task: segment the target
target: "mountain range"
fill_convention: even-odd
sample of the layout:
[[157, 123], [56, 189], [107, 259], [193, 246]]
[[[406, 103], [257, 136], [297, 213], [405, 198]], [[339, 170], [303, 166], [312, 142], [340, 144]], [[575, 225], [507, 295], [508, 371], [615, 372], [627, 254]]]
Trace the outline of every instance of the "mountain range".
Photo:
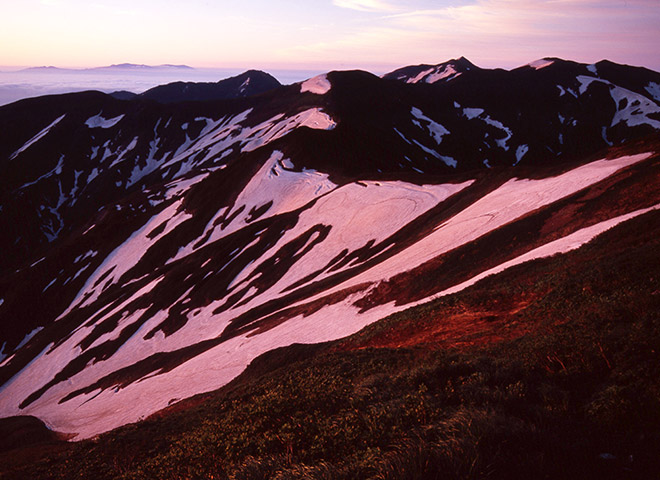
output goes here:
[[[0, 411], [11, 447], [55, 442], [33, 417], [70, 440], [102, 442], [164, 428], [160, 442], [184, 442], [169, 419], [208, 426], [210, 411], [233, 412], [269, 391], [300, 407], [281, 417], [292, 425], [290, 444], [272, 424], [250, 434], [267, 442], [259, 448], [245, 440], [223, 440], [224, 474], [208, 467], [200, 478], [269, 478], [284, 470], [292, 478], [322, 478], [349, 478], [402, 478], [418, 467], [400, 465], [423, 439], [433, 438], [426, 465], [453, 469], [466, 479], [468, 467], [441, 455], [445, 436], [483, 421], [487, 439], [496, 423], [486, 422], [489, 404], [452, 430], [437, 430], [441, 411], [427, 406], [442, 396], [451, 407], [491, 395], [508, 408], [534, 397], [549, 403], [545, 426], [569, 411], [572, 397], [558, 386], [546, 395], [531, 379], [506, 382], [465, 352], [506, 359], [505, 351], [517, 352], [527, 375], [548, 376], [559, 385], [579, 385], [593, 361], [601, 383], [575, 388], [590, 408], [598, 395], [639, 396], [625, 360], [634, 350], [640, 365], [652, 364], [659, 331], [657, 239], [660, 202], [660, 72], [603, 61], [589, 65], [549, 57], [512, 70], [482, 69], [462, 58], [440, 64], [403, 67], [380, 77], [364, 71], [335, 71], [292, 85], [282, 85], [266, 73], [254, 71], [212, 84], [174, 83], [134, 96], [90, 92], [31, 98], [0, 107], [0, 367]], [[641, 445], [658, 443], [658, 431], [612, 455], [589, 444], [585, 466], [615, 473], [650, 468]], [[120, 463], [95, 478], [190, 478], [157, 456], [153, 445], [134, 463], [108, 446]], [[351, 402], [360, 420], [340, 428], [341, 438], [296, 442], [296, 431], [335, 431], [320, 420]], [[492, 470], [494, 478], [511, 478], [515, 455], [502, 464], [490, 449], [472, 479]], [[628, 343], [600, 324], [602, 309], [640, 334]], [[407, 394], [382, 403], [368, 403], [391, 393], [378, 369], [389, 372]], [[608, 431], [612, 438], [638, 439], [641, 427], [615, 425]], [[259, 477], [250, 462], [266, 451], [280, 452]], [[373, 453], [347, 464], [328, 456], [333, 450]], [[380, 414], [393, 429], [382, 436], [356, 434], [376, 426]], [[600, 433], [569, 423], [571, 435], [604, 439]], [[531, 447], [525, 433], [510, 438], [513, 453]], [[396, 404], [402, 425], [375, 407]], [[554, 447], [538, 450], [543, 468], [553, 463]], [[295, 416], [318, 409], [314, 428]], [[510, 425], [522, 425], [537, 414], [525, 409]], [[312, 403], [318, 389], [336, 396]], [[180, 465], [190, 465], [194, 456], [185, 448]], [[272, 423], [279, 415], [268, 409], [260, 411]], [[642, 409], [654, 420], [652, 398]], [[571, 312], [580, 312], [580, 325], [571, 325]], [[30, 466], [19, 464], [14, 472], [20, 478]], [[657, 379], [639, 383], [654, 392]], [[146, 457], [165, 462], [148, 468]], [[337, 378], [352, 379], [336, 391]], [[521, 366], [504, 369], [515, 377]], [[295, 388], [284, 381], [294, 374]]]
[[174, 70], [193, 70], [193, 67], [185, 65], [174, 65], [170, 64], [156, 65], [157, 66], [151, 65], [126, 63], [98, 67], [77, 69], [71, 68], [63, 68], [52, 66], [47, 66], [31, 67], [21, 70], [22, 72], [47, 73], [60, 73], [64, 72], [73, 73], [106, 72], [116, 71], [118, 72], [135, 71], [151, 71]]

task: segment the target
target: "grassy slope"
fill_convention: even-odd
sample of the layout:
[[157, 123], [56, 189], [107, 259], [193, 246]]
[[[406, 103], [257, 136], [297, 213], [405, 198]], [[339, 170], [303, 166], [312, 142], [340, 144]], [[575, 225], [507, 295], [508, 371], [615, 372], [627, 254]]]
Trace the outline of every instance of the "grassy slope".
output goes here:
[[217, 393], [201, 396], [167, 413], [84, 442], [46, 449], [13, 451], [0, 455], [1, 478], [187, 479], [204, 478], [256, 479], [261, 478], [372, 478], [377, 479], [456, 478], [657, 478], [660, 466], [660, 215], [657, 211], [630, 221], [575, 252], [525, 264], [483, 281], [468, 290], [385, 319], [344, 340], [317, 346], [294, 346], [274, 351], [256, 360], [241, 377]]

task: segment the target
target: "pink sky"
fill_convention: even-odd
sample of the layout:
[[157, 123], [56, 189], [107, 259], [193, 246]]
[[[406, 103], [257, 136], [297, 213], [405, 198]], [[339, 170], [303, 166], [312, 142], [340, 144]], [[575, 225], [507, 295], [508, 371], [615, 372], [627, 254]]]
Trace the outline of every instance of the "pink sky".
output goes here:
[[5, 24], [0, 31], [0, 65], [55, 65], [65, 67], [87, 67], [127, 62], [151, 64], [174, 63], [202, 67], [289, 68], [358, 68], [380, 70], [416, 63], [436, 63], [464, 55], [479, 66], [512, 68], [546, 56], [555, 56], [590, 63], [606, 58], [617, 62], [645, 66], [660, 71], [660, 0], [280, 0], [276, 2], [264, 0], [222, 1], [196, 0], [22, 0], [2, 5]]

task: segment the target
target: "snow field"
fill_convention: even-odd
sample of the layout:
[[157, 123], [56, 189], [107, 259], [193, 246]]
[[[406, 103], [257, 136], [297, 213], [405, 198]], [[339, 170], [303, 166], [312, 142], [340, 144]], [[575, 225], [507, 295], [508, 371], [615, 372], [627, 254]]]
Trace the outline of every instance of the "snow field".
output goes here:
[[[284, 244], [317, 224], [331, 226], [328, 238], [309, 252], [273, 286], [241, 307], [215, 315], [211, 312], [224, 302], [220, 300], [188, 314], [189, 323], [166, 339], [160, 332], [147, 341], [143, 336], [166, 318], [168, 311], [161, 311], [148, 321], [110, 358], [89, 366], [66, 382], [58, 384], [23, 411], [17, 408], [19, 403], [81, 353], [78, 343], [91, 332], [92, 327], [82, 327], [62, 345], [50, 352], [48, 348], [1, 389], [5, 401], [0, 409], [2, 415], [29, 414], [39, 416], [58, 431], [76, 433], [79, 440], [141, 418], [166, 406], [172, 400], [219, 388], [239, 374], [253, 358], [271, 349], [297, 342], [318, 342], [344, 337], [379, 319], [414, 305], [384, 304], [361, 314], [355, 302], [369, 293], [367, 289], [309, 315], [294, 317], [264, 333], [235, 337], [180, 365], [167, 374], [148, 376], [124, 388], [93, 392], [59, 404], [59, 400], [73, 390], [87, 386], [103, 376], [158, 352], [166, 352], [218, 336], [229, 323], [240, 314], [281, 295], [281, 291], [309, 273], [319, 270], [344, 249], [355, 250], [372, 241], [378, 243], [442, 201], [471, 184], [418, 186], [400, 182], [360, 182], [334, 188], [321, 177], [307, 185], [294, 187], [292, 195], [296, 202], [308, 200], [313, 184], [327, 185], [329, 190], [300, 215], [298, 222], [262, 259], [268, 259]], [[651, 154], [640, 154], [612, 160], [599, 160], [552, 178], [537, 180], [512, 179], [440, 225], [430, 235], [356, 277], [299, 304], [303, 304], [362, 283], [373, 286], [399, 273], [410, 270], [439, 255], [473, 240], [503, 225], [603, 179], [630, 165], [648, 158]], [[185, 219], [182, 213], [176, 214], [179, 200], [155, 216], [110, 255], [91, 277], [69, 309], [77, 307], [85, 293], [98, 294], [90, 285], [104, 273], [114, 269], [108, 279], [114, 281], [134, 263], [139, 254]], [[601, 232], [627, 219], [650, 210], [644, 209], [586, 228], [537, 248], [441, 293], [445, 294], [462, 289], [482, 278], [528, 260], [577, 248]], [[255, 178], [254, 191], [267, 191], [269, 183], [286, 179], [288, 164], [280, 152], [275, 151]], [[142, 311], [123, 314], [118, 327], [97, 340], [94, 345], [115, 338], [124, 327], [137, 320]], [[161, 277], [134, 294], [131, 298], [117, 304], [95, 324], [123, 309], [132, 301], [147, 293], [160, 281]], [[258, 263], [253, 263], [234, 280], [247, 284]], [[166, 230], [150, 241], [145, 235], [166, 220]], [[277, 208], [290, 208], [284, 198]], [[173, 304], [185, 301], [186, 293]], [[271, 198], [266, 195], [255, 203]]]
[[[434, 67], [429, 69], [423, 70], [413, 77], [407, 78], [406, 83], [413, 84], [422, 82], [432, 84], [444, 79], [451, 79], [460, 76], [462, 72], [457, 72], [454, 66], [450, 64], [442, 66]], [[401, 76], [399, 79], [405, 78], [405, 76]]]
[[553, 241], [536, 248], [522, 255], [483, 272], [476, 276], [466, 281], [454, 286], [424, 300], [423, 302], [429, 301], [435, 298], [455, 293], [464, 289], [476, 283], [480, 280], [487, 277], [501, 272], [512, 267], [529, 261], [575, 250], [607, 230], [623, 222], [648, 212], [660, 209], [660, 203], [651, 207], [635, 211], [627, 214], [621, 215], [579, 230], [562, 238]]
[[[180, 211], [183, 200], [179, 199], [154, 216], [142, 227], [136, 231], [126, 240], [108, 255], [97, 269], [87, 280], [85, 284], [70, 305], [58, 318], [62, 318], [75, 308], [87, 306], [97, 300], [103, 289], [107, 286], [118, 281], [124, 273], [137, 264], [144, 252], [179, 225], [192, 216], [184, 211]], [[166, 226], [163, 231], [150, 240], [149, 235], [154, 229], [165, 223]], [[105, 276], [104, 280], [95, 286], [96, 281]]]
[[563, 198], [605, 178], [625, 167], [648, 158], [652, 154], [646, 153], [609, 160], [601, 160], [582, 166], [558, 176], [538, 180], [512, 179], [466, 208], [443, 224], [437, 227], [435, 231], [407, 249], [387, 259], [363, 273], [358, 275], [327, 292], [326, 294], [366, 282], [372, 283], [388, 279], [401, 272], [411, 270], [442, 254], [476, 239], [526, 214]]
[[[329, 180], [327, 174], [305, 169], [301, 172], [295, 171], [281, 152], [275, 150], [261, 168], [252, 178], [238, 196], [231, 211], [227, 213], [227, 207], [222, 207], [208, 223], [202, 236], [190, 242], [187, 246], [181, 247], [177, 254], [171, 261], [180, 259], [192, 253], [196, 244], [203, 239], [209, 237], [206, 241], [197, 248], [210, 244], [238, 230], [246, 225], [251, 209], [257, 209], [269, 203], [273, 203], [260, 219], [295, 210], [338, 187]], [[219, 218], [228, 217], [242, 207], [242, 212], [229, 224], [224, 229], [215, 223]]]
[[[316, 225], [329, 225], [331, 229], [326, 239], [315, 247], [296, 263], [295, 268], [290, 269], [265, 295], [269, 298], [275, 298], [288, 287], [305, 277], [325, 267], [344, 250], [354, 251], [370, 243], [377, 244], [393, 234], [419, 216], [471, 183], [419, 186], [398, 181], [396, 182], [364, 182], [347, 184], [334, 190], [320, 199], [310, 208], [301, 213], [295, 228], [285, 233], [278, 242], [262, 258], [270, 258], [283, 246]], [[236, 278], [235, 282], [247, 281], [259, 264], [254, 264], [252, 268], [246, 269]], [[318, 280], [330, 275], [328, 271], [314, 279]], [[355, 265], [350, 264], [337, 271], [341, 271]], [[262, 302], [262, 297], [256, 297]]]

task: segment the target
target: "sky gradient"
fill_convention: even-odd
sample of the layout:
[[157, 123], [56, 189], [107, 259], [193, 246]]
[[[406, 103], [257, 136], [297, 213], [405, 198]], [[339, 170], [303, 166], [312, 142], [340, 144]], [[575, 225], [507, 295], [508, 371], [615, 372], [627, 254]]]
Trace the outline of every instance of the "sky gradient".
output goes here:
[[89, 67], [125, 62], [151, 64], [185, 64], [197, 67], [292, 68], [338, 69], [359, 68], [374, 71], [385, 71], [399, 66], [422, 63], [438, 63], [463, 55], [479, 66], [512, 68], [546, 56], [554, 56], [590, 63], [603, 59], [660, 70], [660, 0], [277, 0], [22, 0], [3, 2], [4, 25], [0, 30], [0, 65], [32, 66]]

